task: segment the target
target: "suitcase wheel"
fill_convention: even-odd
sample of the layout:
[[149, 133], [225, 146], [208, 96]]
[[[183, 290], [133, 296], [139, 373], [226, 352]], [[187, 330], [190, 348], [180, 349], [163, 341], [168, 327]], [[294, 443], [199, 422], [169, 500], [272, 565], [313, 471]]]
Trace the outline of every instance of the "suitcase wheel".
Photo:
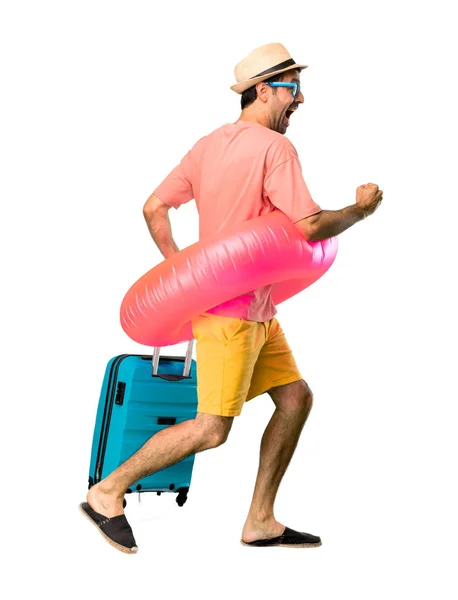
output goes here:
[[178, 490], [178, 494], [176, 500], [176, 501], [179, 507], [183, 506], [187, 500], [187, 493], [189, 489], [190, 488], [181, 488]]

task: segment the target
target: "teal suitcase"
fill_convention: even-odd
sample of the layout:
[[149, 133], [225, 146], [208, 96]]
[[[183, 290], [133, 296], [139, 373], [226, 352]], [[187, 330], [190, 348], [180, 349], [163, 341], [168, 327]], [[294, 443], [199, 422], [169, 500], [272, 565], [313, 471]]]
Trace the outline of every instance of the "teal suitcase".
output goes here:
[[[133, 454], [153, 435], [162, 429], [195, 417], [197, 410], [197, 395], [196, 362], [191, 358], [193, 343], [191, 339], [185, 357], [160, 356], [160, 349], [155, 347], [153, 356], [124, 354], [112, 358], [107, 365], [101, 391], [94, 430], [89, 473], [89, 488], [106, 477]], [[178, 463], [147, 476], [136, 482], [128, 489], [127, 493], [158, 492], [172, 492], [177, 494], [176, 501], [180, 507], [186, 502], [190, 486], [195, 455], [191, 455]]]

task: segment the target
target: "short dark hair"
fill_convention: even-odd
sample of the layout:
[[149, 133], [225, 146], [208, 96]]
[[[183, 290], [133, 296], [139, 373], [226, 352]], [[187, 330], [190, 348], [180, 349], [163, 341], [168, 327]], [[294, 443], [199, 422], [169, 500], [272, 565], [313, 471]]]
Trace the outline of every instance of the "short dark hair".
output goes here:
[[[256, 84], [243, 92], [241, 96], [241, 109], [243, 110], [254, 102], [257, 98]], [[276, 75], [268, 79], [264, 80], [264, 83], [278, 82], [283, 81], [284, 76], [286, 76], [289, 71], [287, 71]], [[275, 95], [277, 91], [276, 88], [272, 88]], [[296, 70], [300, 73], [302, 69], [297, 68]]]

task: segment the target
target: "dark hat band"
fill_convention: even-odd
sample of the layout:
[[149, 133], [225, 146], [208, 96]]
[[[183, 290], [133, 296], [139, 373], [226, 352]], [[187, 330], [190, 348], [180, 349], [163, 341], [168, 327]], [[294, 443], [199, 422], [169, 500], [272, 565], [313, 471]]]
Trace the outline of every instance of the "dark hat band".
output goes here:
[[250, 78], [251, 79], [252, 79], [272, 73], [286, 68], [295, 64], [296, 64], [294, 60], [292, 59], [288, 59], [290, 60], [285, 61], [258, 74]]

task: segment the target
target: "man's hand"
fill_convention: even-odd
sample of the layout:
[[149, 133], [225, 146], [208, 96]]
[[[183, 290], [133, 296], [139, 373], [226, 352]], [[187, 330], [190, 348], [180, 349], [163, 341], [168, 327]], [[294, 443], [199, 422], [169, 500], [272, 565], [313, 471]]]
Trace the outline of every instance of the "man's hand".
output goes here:
[[372, 183], [368, 183], [358, 187], [356, 191], [356, 204], [361, 210], [364, 218], [373, 214], [380, 204], [383, 198], [383, 191], [378, 189], [378, 185]]

